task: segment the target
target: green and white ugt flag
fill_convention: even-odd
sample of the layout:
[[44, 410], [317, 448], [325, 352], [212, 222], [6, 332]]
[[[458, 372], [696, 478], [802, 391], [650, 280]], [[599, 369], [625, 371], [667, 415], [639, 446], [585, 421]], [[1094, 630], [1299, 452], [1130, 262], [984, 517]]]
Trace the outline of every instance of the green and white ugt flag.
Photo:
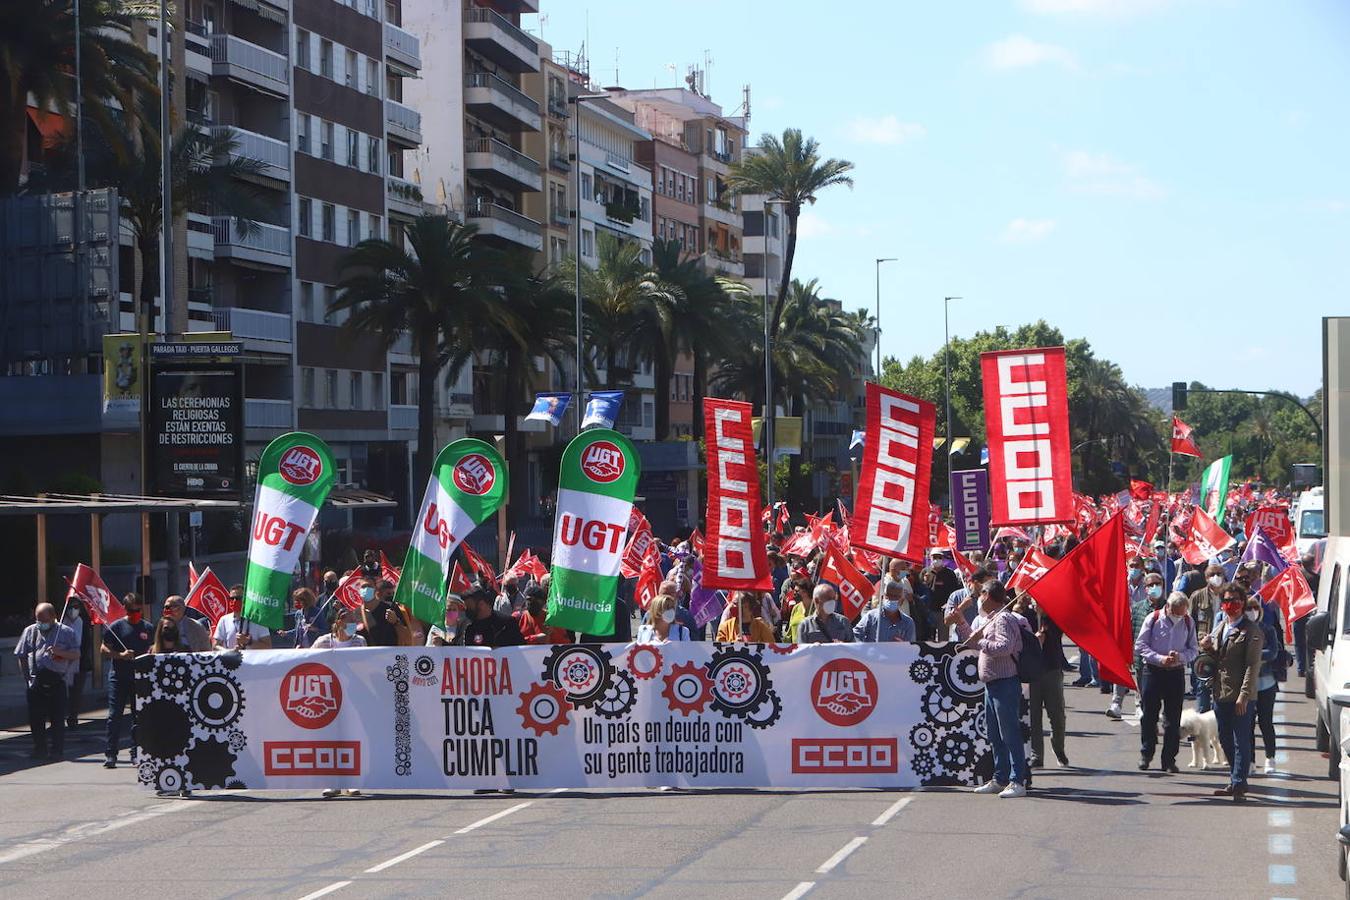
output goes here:
[[336, 473], [334, 459], [328, 446], [316, 436], [301, 432], [292, 432], [274, 439], [263, 452], [259, 461], [242, 617], [270, 629], [282, 629], [292, 576], [309, 532], [334, 483]]
[[1229, 455], [1216, 460], [1205, 469], [1202, 475], [1200, 495], [1200, 505], [1215, 522], [1222, 526], [1224, 521], [1229, 484], [1229, 475], [1233, 456]]
[[438, 454], [416, 522], [396, 590], [395, 600], [410, 608], [414, 617], [426, 622], [439, 623], [444, 620], [446, 599], [445, 584], [456, 549], [474, 528], [491, 517], [503, 503], [508, 489], [508, 477], [505, 462], [491, 445], [476, 439], [460, 439], [449, 444]]
[[609, 635], [615, 632], [615, 601], [626, 532], [640, 471], [639, 458], [630, 439], [611, 429], [591, 429], [577, 436], [564, 449], [560, 471], [546, 624], [590, 635]]

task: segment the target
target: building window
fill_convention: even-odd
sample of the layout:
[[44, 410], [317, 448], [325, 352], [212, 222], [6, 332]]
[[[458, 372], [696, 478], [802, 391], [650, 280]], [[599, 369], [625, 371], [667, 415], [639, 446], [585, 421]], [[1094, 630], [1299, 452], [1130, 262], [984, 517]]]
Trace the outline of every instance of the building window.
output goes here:
[[312, 236], [312, 202], [310, 198], [300, 196], [298, 204], [298, 226], [297, 230], [299, 235], [307, 238]]
[[329, 369], [325, 371], [325, 406], [331, 409], [335, 409], [339, 408], [338, 388], [338, 374], [336, 370]]
[[583, 229], [582, 232], [581, 251], [582, 255], [587, 257], [594, 256], [594, 231]]
[[324, 287], [324, 301], [323, 322], [328, 325], [336, 325], [336, 315], [334, 308], [337, 302], [337, 290], [335, 286], [328, 285]]
[[370, 137], [368, 140], [368, 157], [367, 161], [368, 171], [378, 174], [380, 171], [379, 161], [381, 156], [381, 147], [379, 138]]
[[580, 177], [581, 185], [581, 197], [592, 197], [592, 178], [590, 174], [582, 173]]
[[364, 388], [363, 372], [353, 371], [350, 376], [351, 408], [359, 410], [365, 408]]
[[667, 235], [666, 226], [666, 218], [658, 218], [658, 239], [665, 240]]
[[349, 128], [346, 130], [347, 144], [347, 157], [346, 161], [347, 165], [358, 169], [360, 165], [359, 158], [359, 133]]
[[369, 239], [376, 240], [382, 238], [382, 219], [380, 216], [371, 214], [368, 218], [369, 220], [369, 228], [367, 236]]
[[302, 369], [301, 392], [301, 406], [311, 408], [315, 407], [315, 369], [306, 367]]
[[323, 241], [332, 242], [336, 242], [335, 213], [335, 206], [329, 202], [322, 204], [321, 216], [322, 218], [321, 238]]
[[651, 212], [650, 211], [650, 198], [643, 196], [639, 198], [639, 216], [640, 220], [646, 222], [650, 221]]
[[557, 263], [563, 261], [567, 254], [567, 243], [566, 239], [555, 236], [550, 237], [550, 255], [549, 259], [551, 263]]
[[323, 159], [330, 161], [334, 161], [334, 126], [332, 122], [321, 121], [321, 140], [320, 154]]
[[377, 60], [368, 58], [366, 61], [366, 76], [365, 93], [379, 97], [379, 65]]
[[360, 215], [359, 211], [353, 210], [348, 210], [347, 219], [347, 240], [348, 246], [355, 246], [359, 243], [360, 237]]
[[371, 394], [372, 408], [379, 410], [385, 409], [386, 403], [383, 372], [376, 372], [371, 374]]
[[325, 39], [320, 39], [320, 75], [329, 79], [333, 79], [334, 70], [333, 67], [333, 43]]
[[354, 90], [357, 89], [358, 69], [358, 59], [355, 51], [348, 49], [346, 52], [346, 64], [344, 74], [344, 82], [346, 86]]
[[310, 153], [311, 115], [300, 113], [297, 118], [297, 152]]
[[309, 72], [311, 66], [310, 53], [310, 33], [303, 29], [296, 29], [296, 44], [295, 48], [296, 66]]
[[676, 196], [679, 201], [685, 201], [687, 192], [687, 177], [681, 173], [676, 176]]
[[705, 188], [704, 201], [707, 203], [713, 203], [717, 197], [714, 178], [708, 177], [705, 181]]
[[300, 288], [300, 300], [299, 319], [303, 322], [311, 322], [315, 321], [314, 312], [314, 283], [302, 281], [299, 286]]

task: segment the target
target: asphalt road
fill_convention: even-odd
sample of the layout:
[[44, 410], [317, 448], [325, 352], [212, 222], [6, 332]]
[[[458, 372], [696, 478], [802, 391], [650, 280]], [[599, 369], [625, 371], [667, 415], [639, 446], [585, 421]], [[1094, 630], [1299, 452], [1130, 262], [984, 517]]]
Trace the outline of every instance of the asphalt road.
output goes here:
[[1138, 773], [1138, 722], [1111, 722], [1103, 714], [1107, 699], [1094, 689], [1071, 688], [1068, 753], [1075, 768], [1040, 770], [1028, 799], [1003, 800], [955, 791], [567, 791], [510, 795], [396, 794], [328, 800], [301, 793], [215, 792], [187, 800], [161, 800], [135, 786], [133, 768], [102, 769], [98, 725], [90, 725], [69, 744], [81, 757], [60, 763], [30, 765], [26, 735], [10, 731], [0, 743], [0, 894], [35, 898], [147, 896], [333, 898], [430, 896], [733, 897], [1040, 897], [1076, 900], [1105, 897], [1331, 898], [1345, 895], [1336, 870], [1336, 784], [1325, 777], [1327, 761], [1313, 746], [1312, 707], [1299, 693], [1282, 693], [1278, 710], [1282, 775], [1255, 779], [1249, 801], [1241, 805], [1210, 795], [1225, 780], [1219, 772]]

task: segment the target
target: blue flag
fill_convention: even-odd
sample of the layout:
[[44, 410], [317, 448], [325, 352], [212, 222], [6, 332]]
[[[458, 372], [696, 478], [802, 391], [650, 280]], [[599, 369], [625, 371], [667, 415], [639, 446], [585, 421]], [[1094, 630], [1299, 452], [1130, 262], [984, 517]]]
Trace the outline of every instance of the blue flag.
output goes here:
[[1280, 552], [1277, 546], [1263, 527], [1257, 526], [1241, 557], [1241, 562], [1257, 561], [1269, 564], [1272, 568], [1272, 576], [1283, 572], [1289, 565]]
[[591, 394], [586, 408], [581, 427], [585, 428], [595, 425], [608, 429], [613, 428], [625, 393], [620, 391], [598, 391]]
[[989, 461], [989, 450], [987, 445], [981, 446], [979, 465], [988, 465]]
[[555, 426], [560, 425], [571, 398], [571, 394], [567, 392], [559, 393], [540, 393], [536, 395], [536, 399], [532, 411], [524, 418], [528, 420], [545, 421]]
[[860, 430], [853, 430], [849, 447], [849, 451], [864, 445], [864, 432]]

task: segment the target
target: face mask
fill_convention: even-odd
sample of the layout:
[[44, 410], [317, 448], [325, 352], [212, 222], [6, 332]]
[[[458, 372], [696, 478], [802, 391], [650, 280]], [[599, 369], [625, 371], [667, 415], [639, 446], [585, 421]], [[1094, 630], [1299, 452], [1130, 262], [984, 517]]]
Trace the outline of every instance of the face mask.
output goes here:
[[674, 622], [676, 618], [676, 614], [674, 609], [667, 609], [662, 612], [662, 619], [665, 623], [669, 624]]
[[1184, 616], [1183, 616], [1168, 612], [1168, 617], [1169, 621], [1174, 625], [1180, 624]]
[[45, 633], [49, 632], [52, 628], [54, 623], [50, 622], [38, 622], [37, 624], [40, 632]]
[[325, 580], [324, 584], [326, 588], [330, 590], [330, 591], [336, 587], [338, 583], [336, 580]]
[[1246, 618], [1252, 622], [1257, 622], [1260, 618], [1260, 610], [1246, 610]]
[[460, 616], [460, 612], [457, 610], [448, 610], [445, 617], [447, 625], [454, 625], [458, 620]]
[[363, 587], [360, 591], [360, 595], [363, 602], [368, 602], [375, 598], [375, 592], [373, 587]]
[[1129, 579], [1135, 582], [1139, 581], [1143, 575], [1143, 570], [1139, 568], [1130, 568], [1129, 573]]
[[130, 622], [135, 623], [139, 622], [142, 617], [142, 610], [139, 608], [127, 610], [127, 618]]
[[888, 613], [894, 613], [899, 611], [900, 606], [899, 601], [887, 599], [883, 603], [883, 610]]
[[1223, 584], [1223, 580], [1222, 576], [1214, 575], [1216, 576], [1210, 576], [1207, 580], [1209, 585], [1214, 588], [1218, 588]]
[[832, 615], [835, 611], [836, 605], [836, 601], [832, 600], [822, 601], [821, 608], [826, 615]]
[[359, 624], [355, 622], [344, 623], [344, 630], [348, 638], [354, 637], [358, 631]]
[[1147, 594], [1150, 599], [1159, 599], [1162, 595], [1162, 587], [1158, 585], [1152, 585], [1147, 588]]
[[1232, 619], [1242, 614], [1243, 605], [1241, 601], [1224, 601], [1221, 606], [1223, 612]]

